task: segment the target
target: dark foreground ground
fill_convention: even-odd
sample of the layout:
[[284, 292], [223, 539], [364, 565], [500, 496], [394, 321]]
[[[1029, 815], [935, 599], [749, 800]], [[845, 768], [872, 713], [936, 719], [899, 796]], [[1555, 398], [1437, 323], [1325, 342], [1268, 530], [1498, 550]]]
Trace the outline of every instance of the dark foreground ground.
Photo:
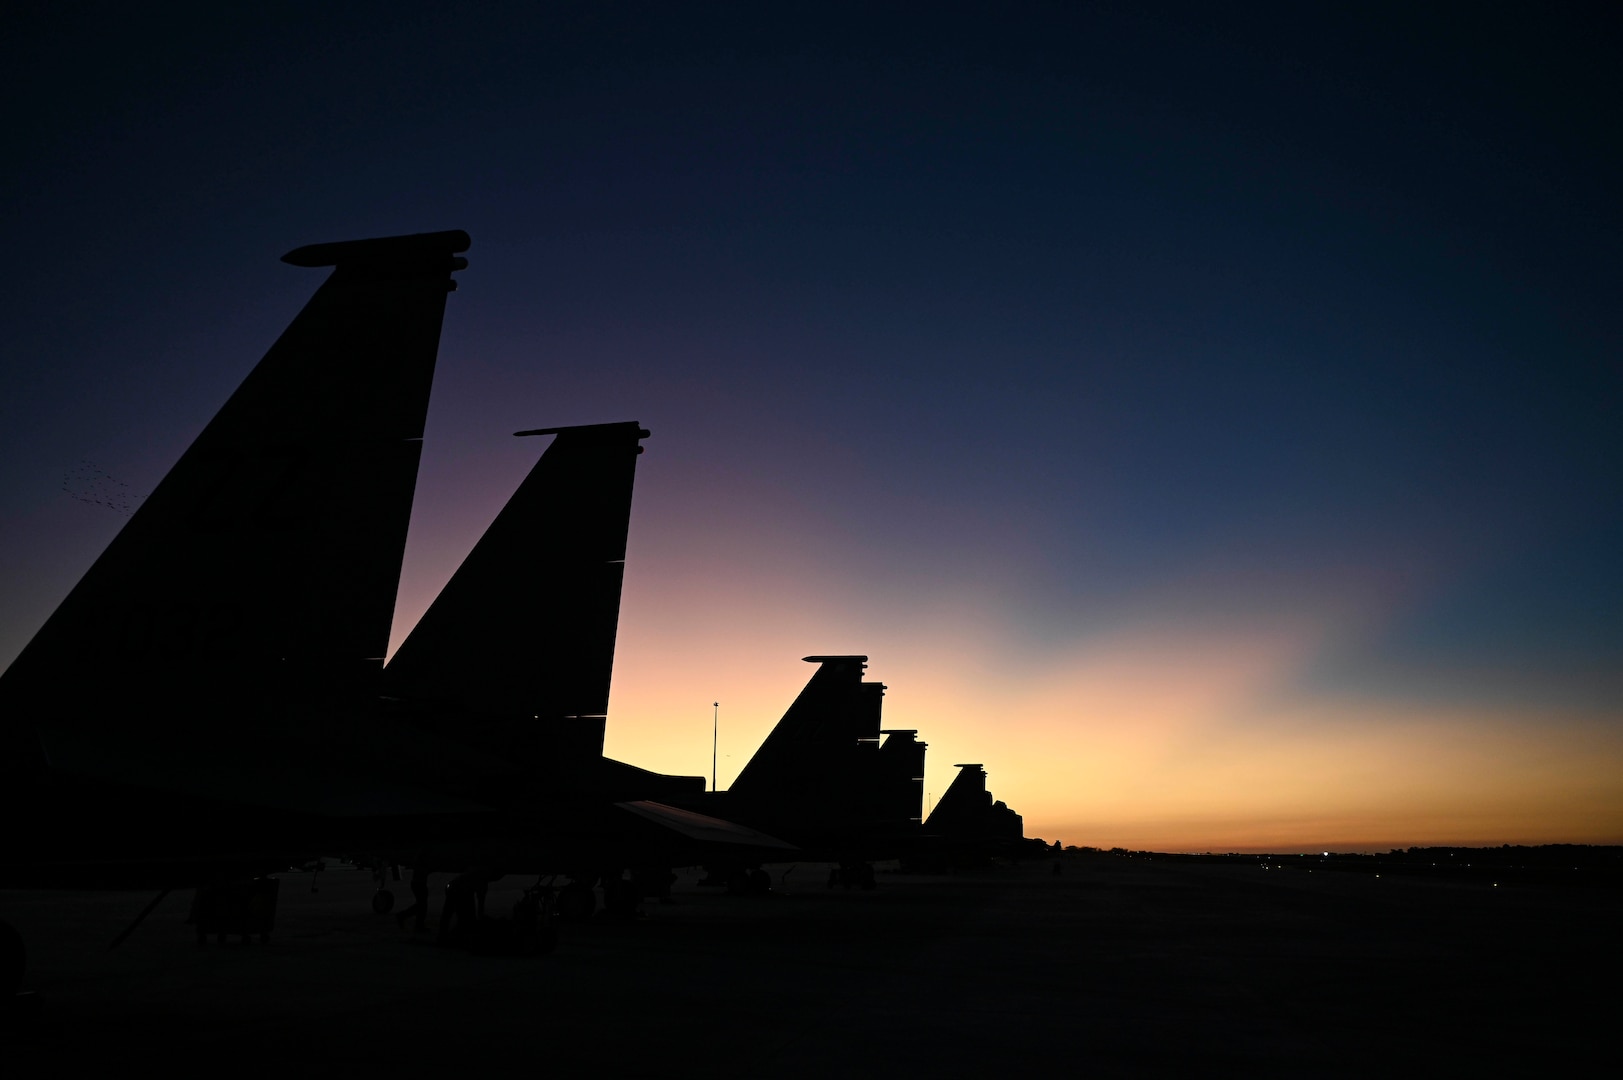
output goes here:
[[[1434, 1070], [1442, 1074], [1618, 1075], [1620, 895], [1618, 888], [1422, 880], [1232, 863], [1093, 856], [1067, 857], [1057, 878], [1047, 862], [961, 878], [882, 873], [875, 893], [826, 890], [821, 866], [775, 867], [779, 895], [732, 899], [681, 880], [675, 906], [649, 905], [642, 919], [566, 926], [560, 950], [543, 958], [483, 958], [431, 946], [369, 911], [370, 875], [341, 869], [323, 874], [313, 895], [308, 874], [285, 874], [277, 931], [268, 945], [196, 947], [185, 921], [190, 895], [173, 894], [117, 952], [105, 948], [151, 895], [0, 893], [0, 909], [31, 945], [30, 986], [47, 997], [42, 1013], [0, 1027], [0, 1073], [21, 1076], [79, 1073], [88, 1065], [246, 1076], [289, 1065], [318, 1075], [384, 1066], [582, 1068], [599, 1075], [821, 1076], [899, 1074], [1346, 1075]], [[491, 891], [490, 911], [508, 911], [521, 882]]]

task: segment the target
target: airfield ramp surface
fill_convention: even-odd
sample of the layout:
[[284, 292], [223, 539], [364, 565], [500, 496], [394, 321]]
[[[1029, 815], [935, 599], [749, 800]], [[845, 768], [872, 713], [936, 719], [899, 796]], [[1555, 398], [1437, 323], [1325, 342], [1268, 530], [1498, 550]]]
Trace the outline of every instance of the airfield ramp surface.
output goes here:
[[[673, 905], [648, 904], [641, 919], [566, 925], [560, 950], [543, 958], [489, 958], [435, 947], [369, 910], [371, 875], [351, 870], [324, 872], [312, 894], [309, 874], [284, 874], [278, 928], [268, 944], [194, 946], [186, 894], [172, 894], [117, 952], [106, 945], [152, 897], [133, 893], [0, 893], [0, 906], [30, 939], [33, 987], [49, 999], [38, 1017], [11, 1017], [1, 1037], [9, 1076], [68, 1074], [99, 1065], [250, 1070], [286, 1065], [319, 1074], [389, 1065], [466, 1069], [517, 1062], [603, 1074], [684, 1076], [1019, 1075], [1054, 1067], [1097, 1075], [1348, 1075], [1432, 1067], [1454, 1076], [1474, 1070], [1615, 1074], [1615, 989], [1618, 940], [1616, 888], [1513, 887], [1261, 869], [1260, 865], [1088, 855], [1026, 865], [970, 877], [924, 877], [882, 872], [878, 891], [826, 889], [827, 866], [772, 867], [776, 895], [736, 899], [680, 878]], [[504, 879], [491, 888], [488, 911], [506, 913], [526, 882]]]

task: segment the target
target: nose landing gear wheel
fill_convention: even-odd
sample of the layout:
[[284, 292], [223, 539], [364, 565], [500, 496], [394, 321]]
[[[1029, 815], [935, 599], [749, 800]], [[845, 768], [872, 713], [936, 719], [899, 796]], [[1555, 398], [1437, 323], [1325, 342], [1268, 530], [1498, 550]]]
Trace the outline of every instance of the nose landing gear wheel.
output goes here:
[[389, 913], [393, 908], [395, 901], [392, 892], [386, 889], [381, 889], [374, 893], [371, 902], [373, 912], [380, 915]]

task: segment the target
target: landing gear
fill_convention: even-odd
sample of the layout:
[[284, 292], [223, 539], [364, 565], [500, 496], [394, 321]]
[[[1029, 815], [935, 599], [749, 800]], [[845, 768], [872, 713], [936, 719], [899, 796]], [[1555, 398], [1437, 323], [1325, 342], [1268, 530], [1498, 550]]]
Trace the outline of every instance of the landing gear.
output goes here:
[[727, 893], [732, 896], [765, 895], [771, 891], [771, 877], [764, 869], [758, 868], [736, 870], [727, 880]]
[[606, 915], [621, 919], [630, 919], [636, 916], [642, 893], [633, 882], [617, 877], [611, 878], [604, 879], [604, 910]]
[[559, 892], [557, 898], [557, 910], [559, 917], [569, 921], [584, 921], [592, 915], [596, 908], [596, 895], [589, 881], [576, 880], [563, 887]]
[[642, 899], [647, 900], [651, 899], [667, 905], [675, 902], [671, 895], [671, 889], [678, 876], [667, 866], [645, 866], [634, 868], [631, 872], [631, 881], [635, 884]]
[[389, 913], [394, 907], [394, 896], [388, 888], [391, 869], [393, 873], [393, 880], [398, 882], [400, 878], [398, 866], [378, 860], [372, 863], [371, 870], [377, 888], [371, 900], [373, 913], [381, 915]]
[[548, 887], [537, 886], [526, 890], [523, 897], [515, 905], [513, 919], [516, 930], [516, 950], [519, 955], [546, 955], [556, 950], [559, 938], [556, 909], [553, 890]]

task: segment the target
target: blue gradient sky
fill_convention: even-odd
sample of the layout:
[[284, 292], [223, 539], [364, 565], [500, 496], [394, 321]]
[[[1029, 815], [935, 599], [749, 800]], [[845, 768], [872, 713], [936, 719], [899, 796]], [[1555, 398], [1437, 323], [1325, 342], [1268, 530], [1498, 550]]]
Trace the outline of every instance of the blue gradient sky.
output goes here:
[[865, 652], [889, 690], [886, 722], [922, 730], [938, 795], [957, 761], [979, 761], [1033, 834], [1075, 842], [1192, 849], [1623, 839], [1623, 444], [1621, 425], [1619, 16], [1597, 7], [1074, 4], [668, 9], [672, 5], [286, 6], [251, 15], [180, 4], [158, 14], [83, 7], [27, 16], [2, 48], [15, 117], [0, 209], [10, 241], [0, 395], [0, 663], [8, 663], [125, 519], [77, 495], [149, 491], [320, 281], [276, 258], [301, 243], [453, 227], [475, 238], [447, 319], [395, 635], [397, 642], [535, 459], [519, 428], [636, 418], [654, 431], [640, 466], [608, 751], [649, 768], [707, 772], [711, 700], [722, 700], [724, 786], [800, 687], [806, 653]]

